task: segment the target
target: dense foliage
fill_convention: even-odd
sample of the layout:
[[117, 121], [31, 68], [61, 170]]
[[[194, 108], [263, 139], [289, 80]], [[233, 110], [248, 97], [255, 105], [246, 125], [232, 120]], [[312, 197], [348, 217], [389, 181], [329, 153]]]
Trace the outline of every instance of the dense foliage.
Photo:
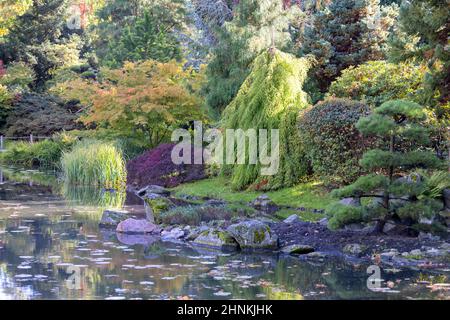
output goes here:
[[448, 175], [441, 176], [436, 190], [430, 193], [430, 182], [413, 173], [415, 169], [436, 169], [443, 168], [443, 164], [431, 151], [418, 148], [427, 143], [429, 139], [428, 131], [419, 123], [427, 118], [423, 107], [415, 103], [404, 100], [391, 100], [376, 108], [373, 114], [358, 121], [357, 128], [365, 135], [377, 136], [383, 144], [380, 149], [373, 149], [365, 153], [360, 162], [363, 169], [373, 172], [360, 178], [353, 184], [333, 192], [338, 197], [370, 198], [371, 202], [358, 206], [350, 206], [339, 203], [329, 208], [332, 215], [329, 223], [331, 228], [337, 228], [349, 223], [363, 221], [377, 221], [374, 231], [381, 233], [386, 222], [390, 220], [408, 227], [418, 223], [421, 218], [431, 218], [443, 209], [443, 203], [437, 199], [441, 196], [441, 192], [450, 185], [450, 180]]
[[76, 113], [81, 106], [73, 103], [67, 103], [58, 98], [48, 94], [28, 93], [24, 93], [15, 99], [11, 106], [3, 128], [1, 131], [8, 136], [17, 136], [22, 137], [31, 134], [48, 137], [57, 132], [64, 130], [68, 131], [83, 128], [83, 125], [77, 122], [78, 116]]
[[232, 166], [231, 182], [234, 188], [241, 189], [251, 185], [264, 189], [273, 189], [292, 185], [299, 182], [307, 173], [307, 165], [302, 161], [303, 155], [301, 143], [296, 127], [296, 117], [299, 111], [307, 106], [307, 95], [301, 88], [309, 67], [308, 59], [298, 59], [290, 55], [271, 48], [257, 57], [253, 63], [252, 70], [242, 86], [236, 97], [224, 111], [222, 122], [222, 129], [240, 129], [244, 130], [251, 129], [279, 129], [280, 149], [280, 166], [278, 172], [275, 176], [260, 176], [261, 165], [241, 164]]
[[314, 173], [324, 179], [331, 183], [344, 184], [350, 183], [363, 173], [358, 162], [361, 158], [363, 153], [368, 147], [371, 141], [363, 136], [356, 128], [356, 124], [360, 118], [370, 114], [370, 108], [364, 103], [342, 99], [329, 99], [314, 106], [306, 110], [301, 116], [299, 122], [299, 127], [301, 138], [304, 143], [306, 152], [308, 157], [311, 162]]

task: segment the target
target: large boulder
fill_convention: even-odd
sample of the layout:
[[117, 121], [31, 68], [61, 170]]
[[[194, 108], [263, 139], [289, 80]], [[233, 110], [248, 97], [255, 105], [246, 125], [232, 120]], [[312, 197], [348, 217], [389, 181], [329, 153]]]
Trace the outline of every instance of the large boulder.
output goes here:
[[128, 213], [127, 211], [109, 210], [105, 210], [100, 221], [99, 226], [105, 228], [117, 228], [118, 224], [123, 221], [129, 218]]
[[207, 230], [201, 233], [192, 243], [196, 245], [209, 247], [226, 251], [233, 251], [238, 249], [239, 245], [235, 239], [227, 232], [215, 229], [210, 229], [212, 230]]
[[242, 250], [257, 250], [259, 249], [274, 250], [278, 248], [278, 237], [271, 229], [268, 225], [261, 222], [257, 220], [250, 220], [229, 226], [227, 230], [233, 238], [237, 241], [239, 245]]
[[128, 219], [119, 223], [117, 227], [116, 231], [120, 233], [135, 234], [160, 234], [160, 228], [156, 225], [144, 219]]

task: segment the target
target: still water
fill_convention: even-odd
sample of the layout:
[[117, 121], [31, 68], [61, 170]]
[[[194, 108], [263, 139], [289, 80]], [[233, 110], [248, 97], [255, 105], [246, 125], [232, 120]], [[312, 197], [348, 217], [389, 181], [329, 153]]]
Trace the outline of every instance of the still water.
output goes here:
[[137, 216], [143, 214], [143, 207], [138, 200], [124, 194], [72, 187], [60, 183], [54, 174], [3, 168], [0, 177], [0, 299], [370, 299], [433, 299], [448, 298], [448, 292], [431, 290], [424, 279], [448, 282], [449, 273], [426, 274], [415, 271], [388, 269], [382, 269], [383, 287], [389, 281], [395, 283], [394, 288], [372, 293], [367, 287], [367, 264], [349, 264], [338, 258], [326, 258], [322, 262], [270, 254], [228, 254], [196, 248], [182, 243], [162, 242], [153, 236], [133, 236], [121, 235], [98, 228], [98, 222], [104, 208], [125, 206]]

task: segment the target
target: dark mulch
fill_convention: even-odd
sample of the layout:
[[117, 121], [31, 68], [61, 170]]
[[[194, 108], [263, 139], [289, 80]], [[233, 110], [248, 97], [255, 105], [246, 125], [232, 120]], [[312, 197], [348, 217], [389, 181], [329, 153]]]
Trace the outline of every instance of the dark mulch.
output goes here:
[[[175, 144], [163, 144], [131, 160], [127, 164], [127, 169], [128, 173], [127, 184], [140, 188], [150, 185], [157, 185], [170, 188], [177, 186], [180, 184], [202, 179], [206, 177], [205, 169], [203, 165], [185, 164], [177, 165], [173, 163], [171, 156], [172, 150]], [[191, 155], [195, 154], [192, 149]]]
[[278, 223], [272, 225], [272, 230], [279, 236], [281, 246], [293, 244], [303, 244], [312, 246], [318, 251], [341, 251], [345, 245], [354, 243], [362, 245], [366, 248], [365, 252], [370, 253], [378, 253], [384, 250], [393, 248], [401, 252], [410, 251], [414, 249], [419, 249], [423, 246], [435, 247], [441, 245], [442, 241], [401, 236], [375, 235], [359, 231], [342, 230], [332, 231], [326, 227], [316, 223], [302, 222], [292, 224]]

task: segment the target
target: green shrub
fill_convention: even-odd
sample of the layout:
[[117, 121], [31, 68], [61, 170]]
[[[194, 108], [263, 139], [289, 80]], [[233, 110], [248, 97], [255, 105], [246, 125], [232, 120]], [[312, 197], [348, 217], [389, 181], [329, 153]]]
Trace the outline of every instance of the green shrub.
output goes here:
[[25, 142], [18, 142], [9, 144], [6, 151], [2, 155], [2, 160], [4, 163], [27, 167], [37, 166], [48, 167], [58, 167], [63, 151], [69, 149], [71, 144], [70, 142], [60, 139], [56, 135], [53, 140], [45, 140], [33, 143]]
[[383, 61], [370, 61], [357, 67], [352, 66], [344, 70], [339, 78], [331, 84], [328, 95], [340, 98], [348, 98], [354, 100], [363, 101], [375, 108], [388, 100], [399, 99], [406, 99], [420, 103], [423, 98], [423, 83], [426, 71], [426, 67], [417, 66], [411, 63], [400, 63], [396, 64]]
[[304, 144], [305, 151], [310, 161], [315, 174], [330, 183], [344, 184], [351, 182], [361, 174], [362, 172], [358, 162], [366, 148], [370, 143], [370, 139], [363, 137], [356, 128], [355, 125], [361, 117], [367, 116], [370, 112], [370, 108], [365, 104], [344, 99], [329, 99], [304, 111], [299, 118], [299, 125], [300, 135]]
[[101, 142], [93, 140], [90, 141], [84, 140], [77, 143], [70, 152], [64, 153], [61, 162], [61, 164], [66, 182], [80, 185], [91, 186], [98, 186], [106, 188], [112, 188], [119, 189], [126, 181], [126, 174], [125, 163], [121, 152], [114, 144]]

